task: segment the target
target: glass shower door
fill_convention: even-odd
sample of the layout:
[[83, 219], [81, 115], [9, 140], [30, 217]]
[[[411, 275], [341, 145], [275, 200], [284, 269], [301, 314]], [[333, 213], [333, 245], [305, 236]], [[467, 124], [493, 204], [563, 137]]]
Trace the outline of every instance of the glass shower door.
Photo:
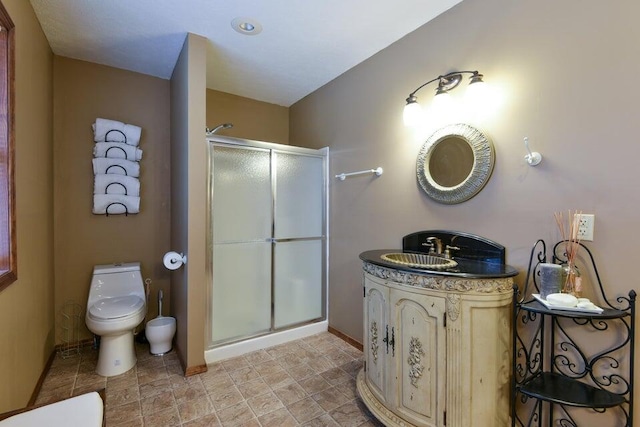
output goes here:
[[211, 311], [211, 343], [226, 342], [235, 338], [257, 335], [271, 330], [271, 317], [272, 223], [271, 158], [269, 150], [246, 147], [228, 147], [215, 145], [213, 166], [214, 171], [212, 207], [213, 221], [213, 287]]
[[324, 187], [320, 184], [324, 182], [324, 157], [274, 151], [275, 183], [274, 264], [274, 327], [277, 329], [314, 320], [322, 317], [324, 310], [324, 259], [323, 254], [325, 249], [324, 228], [325, 218]]

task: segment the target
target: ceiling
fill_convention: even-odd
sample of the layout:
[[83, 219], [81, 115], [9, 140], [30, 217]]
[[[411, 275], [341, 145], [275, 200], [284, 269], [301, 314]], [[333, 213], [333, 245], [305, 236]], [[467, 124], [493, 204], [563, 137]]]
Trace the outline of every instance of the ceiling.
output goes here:
[[[216, 90], [288, 107], [294, 103], [463, 0], [405, 0], [399, 1], [365, 0], [72, 0], [30, 0], [54, 54], [142, 73], [166, 79], [170, 78], [187, 32], [207, 37], [207, 87]], [[263, 27], [258, 35], [241, 34], [232, 28], [231, 21], [238, 17], [251, 19]]]

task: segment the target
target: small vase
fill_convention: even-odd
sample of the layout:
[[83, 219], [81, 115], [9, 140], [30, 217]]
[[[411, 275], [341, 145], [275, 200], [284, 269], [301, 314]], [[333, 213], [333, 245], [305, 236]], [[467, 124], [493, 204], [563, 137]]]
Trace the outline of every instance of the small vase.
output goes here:
[[563, 285], [562, 292], [573, 295], [577, 297], [581, 297], [582, 291], [581, 275], [578, 268], [575, 264], [567, 263], [562, 265], [563, 269]]

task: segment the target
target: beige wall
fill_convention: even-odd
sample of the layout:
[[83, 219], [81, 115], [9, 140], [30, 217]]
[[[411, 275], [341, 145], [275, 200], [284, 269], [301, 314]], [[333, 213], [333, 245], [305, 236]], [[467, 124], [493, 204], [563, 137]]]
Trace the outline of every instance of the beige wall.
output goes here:
[[[142, 265], [142, 276], [152, 280], [148, 319], [157, 316], [156, 294], [160, 288], [165, 291], [165, 316], [169, 310], [169, 273], [162, 265], [162, 256], [169, 248], [170, 226], [169, 109], [169, 81], [109, 67], [57, 56], [54, 59], [54, 215], [55, 233], [53, 258], [55, 263], [55, 294], [57, 341], [61, 340], [60, 313], [65, 303], [70, 300], [80, 304], [85, 310], [93, 266], [99, 264], [139, 261]], [[92, 215], [93, 188], [92, 153], [94, 143], [91, 125], [97, 117], [112, 119], [137, 125], [143, 129], [139, 147], [143, 150], [140, 179], [141, 187], [140, 213], [133, 215]], [[83, 337], [91, 337], [82, 319]]]
[[205, 304], [207, 276], [205, 271], [207, 194], [206, 190], [207, 148], [204, 137], [206, 101], [206, 39], [190, 33], [186, 39], [171, 78], [171, 185], [173, 192], [171, 203], [171, 250], [186, 253], [188, 260], [184, 267], [172, 272], [172, 314], [177, 320], [176, 346], [188, 374], [204, 367]]
[[33, 391], [42, 370], [53, 349], [54, 342], [53, 279], [53, 260], [51, 256], [53, 241], [53, 224], [51, 212], [53, 207], [52, 162], [52, 54], [29, 2], [21, 0], [2, 0], [16, 27], [15, 97], [16, 192], [18, 280], [0, 293], [0, 413], [26, 405]]
[[221, 130], [216, 134], [240, 138], [285, 144], [289, 143], [289, 108], [209, 89], [206, 90], [206, 119], [207, 127], [212, 128], [223, 123], [232, 123], [234, 127], [227, 130]]
[[[538, 237], [554, 243], [558, 238], [553, 212], [576, 208], [596, 215], [595, 242], [587, 244], [593, 251], [610, 296], [626, 294], [631, 287], [640, 288], [632, 278], [637, 256], [636, 241], [640, 236], [635, 224], [640, 202], [637, 174], [640, 146], [637, 142], [640, 88], [631, 78], [640, 70], [636, 42], [640, 36], [636, 18], [640, 13], [640, 2], [621, 2], [614, 8], [597, 1], [569, 1], [515, 2], [503, 0], [467, 0], [290, 107], [290, 143], [315, 147], [331, 146], [331, 175], [382, 166], [385, 174], [378, 178], [362, 177], [330, 182], [330, 325], [361, 341], [362, 333], [361, 252], [367, 249], [400, 247], [402, 236], [416, 230], [449, 229], [473, 232], [506, 245], [508, 262], [524, 272], [531, 247]], [[497, 155], [495, 170], [487, 186], [474, 198], [460, 205], [441, 205], [427, 198], [416, 182], [416, 157], [425, 137], [417, 137], [402, 125], [402, 110], [407, 94], [426, 81], [448, 71], [469, 69], [484, 72], [486, 81], [506, 95], [500, 111], [479, 124], [493, 139]], [[534, 169], [524, 162], [523, 136], [528, 136], [532, 147], [544, 155], [543, 163]], [[433, 94], [433, 85], [418, 93], [426, 107]]]

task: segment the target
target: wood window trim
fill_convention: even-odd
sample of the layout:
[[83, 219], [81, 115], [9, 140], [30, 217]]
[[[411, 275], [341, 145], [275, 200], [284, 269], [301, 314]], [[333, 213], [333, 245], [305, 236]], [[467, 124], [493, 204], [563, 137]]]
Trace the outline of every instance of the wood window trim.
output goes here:
[[16, 218], [15, 213], [15, 95], [15, 26], [1, 0], [0, 1], [0, 67], [0, 229], [0, 292], [17, 280]]

